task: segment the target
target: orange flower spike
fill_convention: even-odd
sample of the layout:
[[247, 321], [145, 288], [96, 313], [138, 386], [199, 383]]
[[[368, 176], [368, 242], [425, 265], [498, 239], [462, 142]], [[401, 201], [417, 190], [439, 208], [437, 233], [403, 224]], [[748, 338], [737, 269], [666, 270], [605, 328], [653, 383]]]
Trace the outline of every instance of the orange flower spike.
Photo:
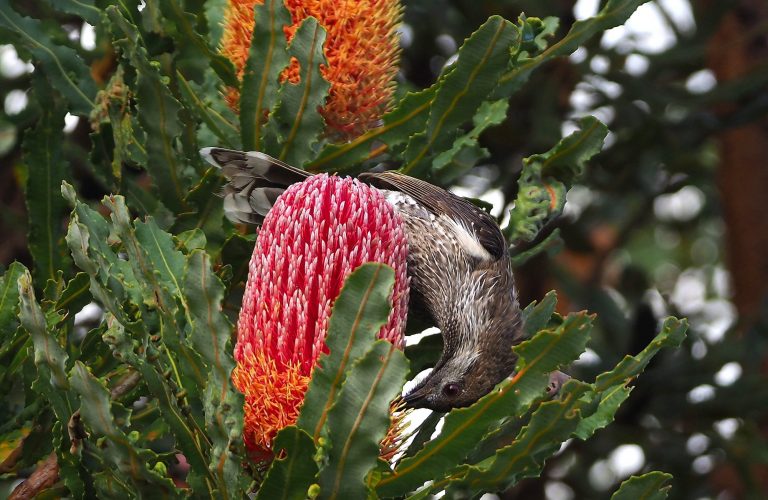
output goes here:
[[[327, 32], [324, 50], [328, 65], [321, 68], [322, 75], [331, 85], [326, 104], [320, 111], [326, 122], [329, 132], [343, 139], [351, 139], [376, 126], [380, 117], [390, 108], [399, 61], [399, 39], [397, 32], [402, 10], [398, 0], [286, 0], [286, 5], [292, 16], [293, 24], [284, 29], [287, 40], [291, 40], [301, 22], [309, 16], [315, 17]], [[221, 52], [234, 63], [241, 78], [247, 58], [254, 24], [252, 11], [255, 4], [260, 4], [264, 0], [229, 0]], [[298, 81], [298, 63], [294, 60], [281, 77], [293, 82]], [[230, 89], [227, 98], [231, 106], [236, 107], [240, 97], [236, 89]]]

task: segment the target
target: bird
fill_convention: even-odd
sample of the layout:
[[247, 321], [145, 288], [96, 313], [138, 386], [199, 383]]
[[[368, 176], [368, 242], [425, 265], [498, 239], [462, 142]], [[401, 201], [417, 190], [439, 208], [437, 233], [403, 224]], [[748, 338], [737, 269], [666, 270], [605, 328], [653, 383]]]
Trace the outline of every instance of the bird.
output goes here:
[[[411, 295], [432, 318], [443, 338], [443, 351], [432, 371], [401, 398], [404, 408], [425, 408], [438, 412], [469, 406], [491, 391], [514, 371], [517, 359], [512, 347], [523, 340], [523, 324], [510, 262], [509, 249], [505, 238], [493, 217], [467, 200], [428, 182], [393, 171], [361, 173], [357, 178], [379, 190], [400, 216], [404, 224], [408, 246], [407, 271], [410, 279]], [[222, 190], [224, 212], [232, 222], [259, 225], [280, 194], [291, 184], [304, 181], [313, 174], [256, 151], [245, 152], [208, 146], [199, 152], [208, 163], [220, 168], [228, 182]]]

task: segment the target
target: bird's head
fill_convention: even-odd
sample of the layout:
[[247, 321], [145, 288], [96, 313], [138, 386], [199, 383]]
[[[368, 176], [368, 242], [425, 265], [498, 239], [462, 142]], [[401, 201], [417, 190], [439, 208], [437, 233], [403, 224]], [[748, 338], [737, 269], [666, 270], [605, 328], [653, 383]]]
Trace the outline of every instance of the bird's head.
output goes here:
[[498, 354], [490, 355], [482, 352], [470, 354], [465, 354], [458, 352], [446, 360], [441, 360], [428, 376], [404, 396], [403, 400], [407, 408], [426, 408], [439, 412], [446, 412], [452, 409], [469, 406], [488, 393], [500, 382], [509, 375], [514, 365], [514, 355], [510, 351], [509, 361], [499, 363]]

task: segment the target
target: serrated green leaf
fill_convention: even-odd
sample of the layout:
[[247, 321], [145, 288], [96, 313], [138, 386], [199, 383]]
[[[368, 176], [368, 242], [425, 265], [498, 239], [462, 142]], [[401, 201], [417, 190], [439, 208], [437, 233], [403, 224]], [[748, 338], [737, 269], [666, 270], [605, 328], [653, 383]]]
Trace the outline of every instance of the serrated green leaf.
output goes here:
[[[146, 341], [146, 349], [142, 351], [137, 349], [137, 344], [123, 325], [108, 314], [106, 320], [108, 328], [103, 337], [104, 341], [111, 346], [115, 357], [138, 370], [151, 395], [155, 398], [165, 421], [176, 440], [176, 444], [191, 466], [187, 480], [196, 492], [202, 495], [214, 496], [216, 478], [208, 468], [208, 460], [205, 455], [203, 439], [197, 432], [197, 426], [186, 411], [181, 408], [176, 391], [165, 377], [161, 368], [152, 362], [150, 358], [156, 363], [163, 353], [159, 351], [162, 347]], [[146, 327], [139, 323], [136, 330], [146, 333]]]
[[175, 98], [167, 83], [167, 78], [162, 75], [156, 63], [150, 59], [147, 49], [141, 45], [141, 38], [136, 28], [123, 17], [115, 6], [109, 6], [107, 11], [110, 21], [126, 36], [114, 43], [123, 50], [125, 55], [136, 69], [135, 97], [137, 102], [138, 120], [142, 128], [150, 140], [146, 141], [147, 162], [146, 167], [152, 178], [158, 195], [163, 204], [177, 214], [184, 207], [183, 198], [189, 187], [189, 172], [181, 156], [176, 151], [175, 142], [182, 132], [182, 127], [179, 112], [183, 107]]
[[[350, 173], [355, 171], [354, 166], [363, 161], [374, 157], [389, 149], [406, 142], [411, 135], [422, 130], [426, 124], [429, 108], [438, 87], [434, 85], [419, 92], [409, 92], [392, 111], [384, 115], [382, 119], [383, 125], [372, 130], [349, 142], [342, 144], [331, 144], [324, 148], [317, 159], [307, 165], [307, 169], [311, 171], [338, 172]], [[384, 147], [372, 148], [379, 143], [384, 143]]]
[[524, 338], [529, 338], [539, 331], [546, 327], [555, 309], [557, 302], [557, 296], [555, 291], [549, 291], [538, 303], [533, 302], [526, 307], [522, 312], [522, 318], [524, 327]]
[[90, 296], [88, 292], [90, 285], [90, 281], [89, 277], [86, 273], [80, 272], [68, 282], [55, 304], [55, 309], [66, 309], [74, 314], [80, 311], [84, 306], [90, 302]]
[[[294, 426], [289, 426], [282, 429], [277, 435], [273, 445], [277, 457], [272, 463], [256, 496], [256, 500], [303, 500], [308, 498], [308, 489], [314, 482], [318, 469], [313, 457], [316, 450], [313, 440], [307, 433]], [[283, 452], [287, 456], [282, 456]]]
[[648, 346], [635, 356], [625, 356], [614, 369], [598, 376], [594, 384], [594, 388], [599, 405], [595, 413], [581, 421], [573, 435], [583, 440], [590, 437], [596, 430], [604, 427], [612, 421], [618, 408], [629, 396], [631, 388], [626, 387], [631, 380], [640, 375], [652, 358], [663, 348], [678, 347], [684, 338], [688, 326], [687, 321], [669, 317], [664, 321], [661, 331]]
[[176, 0], [164, 0], [159, 3], [160, 10], [165, 17], [172, 22], [168, 23], [166, 33], [176, 41], [176, 58], [178, 65], [189, 73], [188, 77], [197, 76], [202, 79], [202, 66], [210, 66], [226, 86], [237, 86], [238, 82], [234, 67], [231, 61], [214, 50], [204, 35], [196, 31], [195, 27], [201, 25], [197, 19], [198, 13], [184, 10], [184, 4]]
[[248, 478], [242, 471], [241, 460], [231, 451], [241, 443], [243, 419], [243, 397], [231, 384], [230, 375], [235, 366], [230, 343], [232, 326], [221, 310], [224, 296], [224, 286], [213, 272], [210, 258], [203, 250], [195, 250], [189, 255], [183, 281], [183, 292], [187, 299], [190, 317], [190, 336], [192, 344], [207, 364], [208, 374], [204, 396], [206, 428], [211, 439], [210, 468], [218, 477], [219, 492], [227, 498], [241, 497], [247, 487]]
[[519, 181], [518, 195], [515, 201], [514, 208], [510, 210], [510, 221], [503, 231], [507, 238], [519, 241], [531, 241], [547, 222], [560, 214], [565, 204], [565, 196], [567, 189], [581, 172], [586, 161], [599, 151], [607, 131], [605, 125], [592, 116], [580, 119], [580, 129], [564, 138], [546, 153], [533, 155], [523, 160], [523, 169]]
[[107, 440], [91, 452], [103, 456], [109, 465], [114, 467], [119, 474], [120, 480], [129, 480], [132, 485], [131, 489], [125, 492], [143, 497], [156, 495], [178, 497], [185, 496], [182, 491], [176, 489], [170, 478], [159, 474], [148, 466], [160, 460], [156, 453], [150, 450], [136, 446], [116, 424], [108, 389], [95, 377], [82, 362], [77, 361], [72, 370], [70, 379], [74, 390], [79, 394], [81, 404], [79, 410], [82, 421], [95, 435], [107, 437]]
[[[474, 494], [489, 491], [502, 491], [512, 486], [522, 479], [540, 474], [546, 460], [559, 450], [561, 444], [569, 438], [581, 419], [580, 398], [590, 390], [590, 385], [571, 379], [561, 390], [561, 395], [558, 399], [543, 403], [536, 409], [527, 425], [523, 427], [510, 445], [500, 448], [492, 458], [481, 465], [460, 467], [451, 477], [461, 476], [459, 488]], [[433, 489], [440, 489], [443, 484], [437, 483]]]
[[324, 128], [324, 121], [318, 110], [324, 104], [330, 85], [321, 75], [320, 67], [327, 63], [323, 54], [323, 46], [326, 34], [315, 18], [309, 17], [304, 20], [295, 33], [288, 50], [289, 58], [295, 58], [299, 63], [300, 81], [295, 84], [285, 80], [280, 86], [275, 107], [264, 130], [264, 150], [293, 165], [301, 167], [315, 155], [316, 145]]
[[603, 391], [619, 382], [633, 378], [640, 374], [651, 360], [661, 349], [669, 347], [678, 347], [685, 338], [688, 327], [688, 319], [679, 319], [672, 317], [667, 317], [663, 322], [661, 330], [649, 345], [644, 348], [641, 352], [634, 356], [627, 355], [617, 365], [614, 369], [598, 376], [595, 382], [597, 391]]
[[611, 496], [611, 500], [662, 500], [666, 499], [671, 486], [669, 482], [672, 478], [671, 474], [658, 471], [653, 471], [639, 476], [633, 476], [623, 482], [615, 493]]
[[623, 24], [635, 10], [639, 6], [649, 0], [609, 0], [596, 16], [583, 20], [575, 22], [565, 36], [547, 49], [533, 57], [520, 60], [499, 79], [499, 87], [496, 93], [499, 97], [516, 92], [528, 79], [531, 73], [542, 64], [556, 57], [568, 55], [574, 51], [580, 45], [593, 36], [607, 29]]
[[61, 12], [72, 14], [82, 17], [86, 21], [93, 26], [95, 26], [99, 23], [102, 10], [95, 5], [95, 0], [48, 0], [48, 3], [55, 9]]
[[348, 373], [338, 397], [328, 416], [328, 463], [320, 472], [319, 482], [323, 498], [333, 499], [344, 498], [362, 498], [370, 496], [365, 477], [377, 464], [381, 440], [385, 437], [390, 421], [389, 415], [390, 403], [401, 391], [408, 369], [408, 363], [403, 353], [386, 340], [378, 340], [365, 355], [354, 363]]
[[46, 318], [36, 300], [29, 273], [26, 268], [18, 280], [18, 286], [20, 301], [20, 318], [22, 326], [28, 331], [32, 339], [35, 352], [34, 362], [38, 370], [38, 379], [34, 385], [40, 392], [50, 399], [57, 414], [60, 418], [64, 416], [69, 417], [71, 409], [65, 396], [65, 391], [69, 388], [69, 384], [66, 373], [67, 354], [57, 338], [48, 329]]
[[335, 301], [330, 319], [326, 343], [330, 353], [321, 355], [315, 368], [297, 422], [297, 426], [311, 435], [316, 442], [324, 432], [329, 412], [337, 399], [348, 370], [354, 361], [363, 355], [372, 344], [381, 327], [386, 323], [391, 306], [390, 297], [394, 284], [394, 270], [382, 263], [367, 263], [362, 265], [349, 275], [339, 296]]
[[432, 166], [435, 177], [442, 183], [450, 183], [474, 167], [479, 160], [487, 158], [489, 154], [487, 150], [479, 145], [479, 138], [483, 131], [492, 126], [497, 125], [505, 120], [509, 103], [507, 99], [493, 101], [486, 101], [481, 104], [473, 118], [473, 128], [467, 133], [456, 138], [451, 148], [437, 155], [434, 160]]
[[18, 262], [13, 262], [0, 279], [0, 345], [6, 346], [17, 330], [19, 325], [17, 318], [19, 303], [19, 296], [18, 279], [25, 273], [26, 269], [23, 265]]
[[180, 96], [187, 110], [196, 114], [199, 119], [203, 121], [208, 128], [216, 137], [220, 141], [222, 146], [230, 148], [237, 148], [239, 144], [239, 130], [236, 125], [211, 105], [212, 95], [205, 93], [203, 89], [188, 80], [179, 72], [177, 72], [177, 80], [179, 83]]
[[35, 59], [35, 64], [50, 80], [52, 86], [58, 90], [70, 105], [69, 111], [74, 114], [88, 116], [94, 106], [93, 100], [96, 94], [96, 88], [88, 67], [74, 49], [53, 42], [40, 21], [21, 16], [12, 9], [10, 2], [1, 2], [0, 7], [0, 39], [8, 41], [29, 51]]
[[510, 48], [518, 36], [518, 30], [514, 25], [498, 16], [491, 16], [477, 31], [470, 36], [460, 49], [456, 63], [440, 80], [438, 89], [431, 106], [426, 130], [411, 137], [405, 152], [405, 163], [399, 171], [415, 175], [426, 172], [435, 155], [449, 148], [452, 132], [462, 125], [469, 116], [474, 116], [478, 109], [496, 86], [500, 76], [508, 67], [510, 55]]
[[64, 141], [63, 127], [65, 111], [51, 94], [52, 88], [36, 73], [33, 86], [35, 94], [41, 105], [41, 115], [36, 127], [25, 136], [24, 145], [24, 159], [28, 168], [26, 191], [26, 200], [29, 223], [29, 248], [33, 258], [36, 283], [41, 288], [49, 279], [56, 279], [56, 271], [64, 269], [61, 244], [61, 220], [64, 214], [64, 201], [59, 192], [60, 186], [65, 177], [66, 164], [63, 160], [61, 146]]
[[260, 150], [262, 146], [263, 128], [267, 116], [277, 101], [280, 74], [289, 62], [283, 27], [292, 24], [291, 17], [282, 0], [265, 0], [263, 4], [254, 6], [255, 25], [248, 58], [244, 70], [240, 92], [240, 122], [243, 148], [247, 150]]
[[522, 414], [535, 401], [543, 396], [548, 380], [548, 373], [578, 358], [585, 348], [591, 326], [592, 318], [584, 312], [570, 315], [555, 329], [543, 330], [531, 339], [520, 344], [514, 349], [519, 357], [517, 373], [512, 378], [468, 408], [456, 409], [447, 414], [441, 435], [426, 444], [422, 450], [412, 458], [404, 459], [392, 474], [383, 476], [375, 489], [381, 497], [399, 496], [414, 490], [427, 481], [442, 477], [466, 456], [486, 433], [489, 427], [503, 418]]

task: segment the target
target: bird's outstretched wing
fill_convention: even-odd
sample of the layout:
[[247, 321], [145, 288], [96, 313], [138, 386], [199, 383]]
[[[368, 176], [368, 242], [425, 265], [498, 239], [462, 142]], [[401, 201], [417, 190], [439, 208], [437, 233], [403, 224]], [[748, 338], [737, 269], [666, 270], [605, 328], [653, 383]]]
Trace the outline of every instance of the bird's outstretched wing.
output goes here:
[[278, 196], [290, 185], [304, 180], [313, 174], [294, 167], [260, 152], [245, 152], [213, 147], [200, 149], [201, 156], [211, 164], [220, 168], [229, 182], [223, 189], [224, 209], [228, 218], [234, 222], [260, 225], [263, 221], [264, 217], [274, 204]]
[[506, 241], [497, 224], [491, 216], [468, 201], [430, 183], [406, 175], [391, 171], [379, 173], [364, 173], [359, 176], [360, 180], [379, 188], [400, 191], [408, 195], [435, 215], [445, 215], [458, 222], [471, 234], [494, 259], [502, 258], [508, 252]]

